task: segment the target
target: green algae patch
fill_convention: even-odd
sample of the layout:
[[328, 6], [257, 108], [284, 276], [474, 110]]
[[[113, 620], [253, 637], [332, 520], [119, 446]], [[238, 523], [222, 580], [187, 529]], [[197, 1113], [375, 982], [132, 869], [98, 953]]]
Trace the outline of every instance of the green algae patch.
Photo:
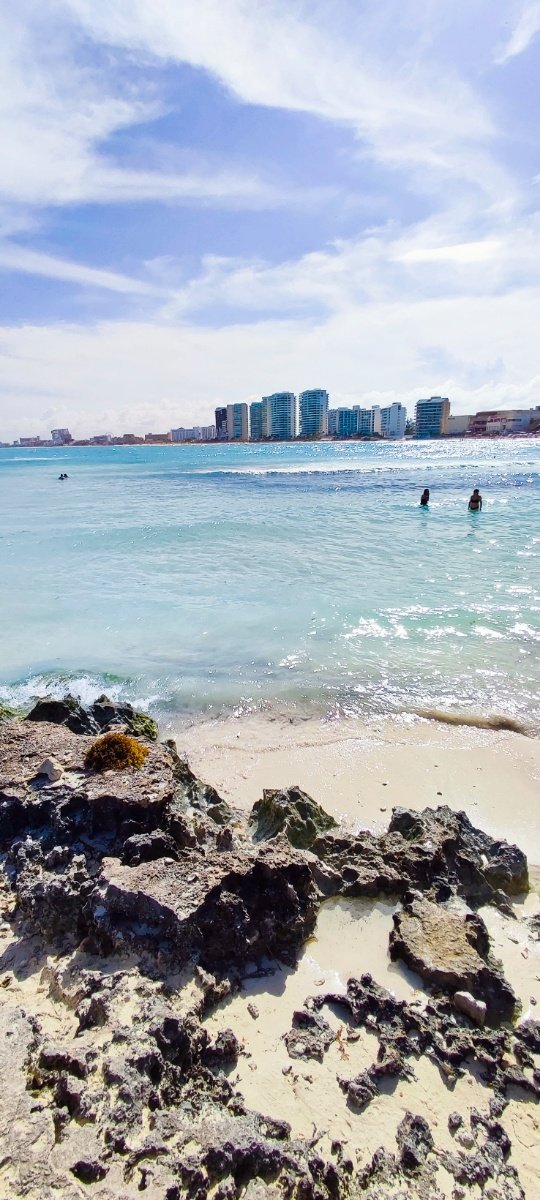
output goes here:
[[123, 733], [109, 732], [95, 741], [90, 747], [85, 755], [84, 764], [86, 768], [98, 772], [114, 770], [141, 769], [150, 751], [134, 738]]
[[1, 702], [0, 703], [0, 721], [15, 720], [21, 716], [20, 712], [14, 709], [10, 706]]
[[129, 727], [133, 734], [138, 737], [144, 737], [151, 741], [157, 741], [159, 732], [158, 725], [153, 718], [142, 712], [134, 711], [132, 716], [129, 719]]

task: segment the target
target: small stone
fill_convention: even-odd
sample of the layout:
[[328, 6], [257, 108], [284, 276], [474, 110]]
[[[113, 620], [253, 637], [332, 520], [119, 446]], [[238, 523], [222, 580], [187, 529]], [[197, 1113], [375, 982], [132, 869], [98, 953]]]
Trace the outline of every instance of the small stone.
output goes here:
[[456, 1139], [464, 1149], [472, 1150], [475, 1146], [475, 1142], [474, 1138], [470, 1132], [466, 1130], [464, 1130], [458, 1134]]
[[448, 1127], [450, 1132], [453, 1133], [462, 1126], [463, 1122], [463, 1117], [458, 1111], [454, 1111], [449, 1114], [448, 1121]]
[[530, 1003], [532, 1006], [536, 1006], [537, 1005], [537, 1001], [535, 997], [531, 995], [530, 999]]
[[292, 1070], [292, 1064], [288, 1064], [290, 1065], [284, 1066], [282, 1068], [282, 1073], [285, 1077], [286, 1076], [290, 1074]]
[[466, 1014], [472, 1020], [482, 1026], [485, 1022], [487, 1007], [484, 1001], [476, 999], [469, 991], [456, 991], [453, 998], [454, 1005], [458, 1010]]
[[64, 770], [60, 763], [54, 758], [46, 758], [36, 772], [36, 776], [45, 776], [51, 782], [56, 782], [61, 779], [64, 773]]
[[254, 1019], [258, 1019], [259, 1015], [259, 1011], [257, 1007], [254, 1003], [251, 1002], [247, 1004], [247, 1010], [250, 1015]]

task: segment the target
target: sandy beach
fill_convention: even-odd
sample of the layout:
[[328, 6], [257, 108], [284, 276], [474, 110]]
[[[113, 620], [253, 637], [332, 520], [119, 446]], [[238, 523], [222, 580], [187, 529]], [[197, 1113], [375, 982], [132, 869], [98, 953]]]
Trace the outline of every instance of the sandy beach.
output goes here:
[[232, 804], [248, 810], [262, 795], [263, 789], [299, 785], [339, 821], [352, 828], [368, 828], [378, 832], [387, 827], [392, 808], [397, 805], [421, 809], [445, 804], [455, 810], [464, 810], [473, 822], [495, 837], [515, 842], [526, 851], [532, 869], [540, 864], [540, 739], [505, 731], [497, 732], [406, 717], [376, 719], [368, 723], [353, 718], [331, 721], [311, 719], [292, 723], [287, 717], [254, 715], [172, 729], [180, 751], [186, 754], [193, 770], [214, 786]]

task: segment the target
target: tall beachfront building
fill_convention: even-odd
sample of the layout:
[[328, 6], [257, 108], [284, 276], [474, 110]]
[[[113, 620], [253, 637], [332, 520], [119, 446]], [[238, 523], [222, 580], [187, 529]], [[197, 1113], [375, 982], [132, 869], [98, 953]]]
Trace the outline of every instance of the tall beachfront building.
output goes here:
[[381, 426], [380, 431], [383, 437], [394, 438], [403, 438], [405, 435], [407, 416], [406, 408], [399, 402], [395, 402], [391, 405], [380, 409]]
[[354, 408], [341, 407], [336, 410], [335, 432], [339, 438], [343, 438], [358, 435], [358, 415]]
[[250, 437], [252, 441], [260, 440], [266, 436], [265, 404], [263, 400], [250, 403]]
[[227, 406], [223, 406], [215, 409], [215, 416], [216, 438], [219, 441], [223, 441], [227, 440]]
[[354, 406], [353, 411], [356, 415], [357, 419], [357, 432], [359, 436], [372, 436], [376, 434], [381, 435], [381, 411], [380, 406], [375, 406], [369, 409], [362, 408], [361, 406]]
[[329, 399], [327, 391], [320, 389], [312, 389], [300, 393], [299, 401], [300, 405], [300, 432], [303, 437], [312, 437], [328, 435], [328, 409]]
[[448, 398], [433, 396], [428, 399], [420, 400], [416, 405], [415, 415], [416, 437], [438, 437], [446, 434], [448, 418], [450, 414], [450, 403]]
[[234, 440], [248, 440], [249, 436], [249, 415], [247, 402], [234, 403], [227, 406], [227, 437], [229, 441]]
[[293, 439], [296, 435], [297, 426], [296, 417], [296, 397], [294, 393], [286, 392], [279, 392], [262, 398], [263, 411], [262, 416], [262, 436], [285, 440]]

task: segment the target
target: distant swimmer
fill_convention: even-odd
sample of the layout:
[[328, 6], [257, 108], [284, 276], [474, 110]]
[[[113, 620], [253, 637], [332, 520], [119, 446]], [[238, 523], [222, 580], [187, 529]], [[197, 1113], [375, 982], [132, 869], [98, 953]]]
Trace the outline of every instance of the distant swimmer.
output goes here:
[[482, 507], [482, 498], [478, 488], [475, 488], [470, 498], [468, 506], [468, 511], [481, 511]]
[[59, 477], [57, 478], [61, 481], [68, 479], [68, 477], [67, 473], [61, 473]]
[[420, 501], [420, 506], [425, 507], [429, 505], [430, 492], [428, 488], [425, 488], [421, 496]]

